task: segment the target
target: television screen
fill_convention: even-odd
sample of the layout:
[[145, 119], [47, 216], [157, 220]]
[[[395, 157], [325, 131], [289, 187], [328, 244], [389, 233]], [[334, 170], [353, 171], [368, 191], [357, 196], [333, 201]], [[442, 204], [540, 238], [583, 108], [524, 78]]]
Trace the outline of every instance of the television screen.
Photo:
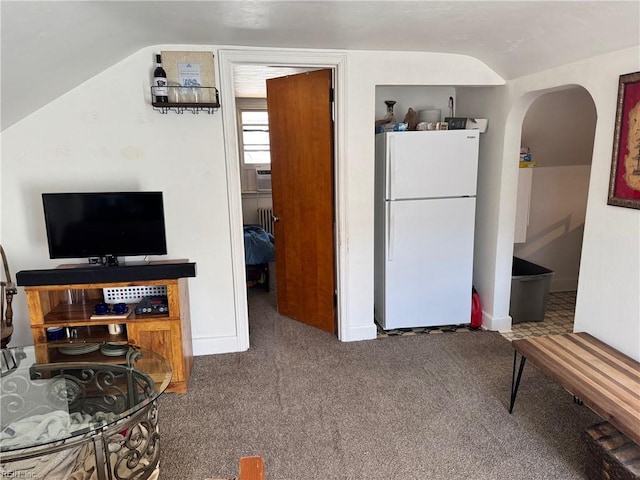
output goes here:
[[167, 253], [162, 192], [106, 192], [102, 193], [43, 193], [42, 197], [50, 258], [74, 258], [161, 255]]

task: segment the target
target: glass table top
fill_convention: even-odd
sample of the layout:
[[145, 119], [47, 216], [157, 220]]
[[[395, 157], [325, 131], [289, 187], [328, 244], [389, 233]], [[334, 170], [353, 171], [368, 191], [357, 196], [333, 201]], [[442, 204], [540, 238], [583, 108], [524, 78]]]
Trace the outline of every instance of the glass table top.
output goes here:
[[52, 345], [13, 347], [0, 350], [0, 452], [10, 452], [22, 449], [41, 446], [87, 435], [126, 418], [153, 402], [168, 387], [171, 377], [170, 364], [161, 356], [149, 350], [130, 345], [102, 344]]

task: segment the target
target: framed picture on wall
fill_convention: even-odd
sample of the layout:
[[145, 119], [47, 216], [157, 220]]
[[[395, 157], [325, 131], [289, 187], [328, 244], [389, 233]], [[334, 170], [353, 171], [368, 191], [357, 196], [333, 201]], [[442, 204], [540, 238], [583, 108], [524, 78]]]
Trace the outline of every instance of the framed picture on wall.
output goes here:
[[619, 84], [611, 169], [610, 183], [607, 204], [612, 205], [640, 209], [640, 72], [639, 72], [619, 76]]
[[[206, 103], [216, 103], [215, 92], [209, 87], [215, 87], [215, 80], [214, 57], [213, 53], [208, 51], [161, 51], [161, 57], [170, 88], [170, 93], [178, 93], [186, 97], [191, 96], [195, 98], [186, 99], [187, 102]], [[185, 101], [185, 98], [172, 100], [175, 101]]]

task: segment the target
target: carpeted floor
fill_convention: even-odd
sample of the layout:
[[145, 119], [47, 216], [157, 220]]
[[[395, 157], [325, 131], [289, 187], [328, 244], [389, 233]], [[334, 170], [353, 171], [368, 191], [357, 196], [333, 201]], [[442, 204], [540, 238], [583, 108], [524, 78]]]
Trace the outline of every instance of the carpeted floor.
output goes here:
[[264, 457], [267, 480], [365, 479], [369, 480], [544, 479], [563, 480], [584, 479], [583, 467], [586, 451], [579, 434], [600, 419], [585, 407], [573, 403], [571, 395], [527, 364], [513, 415], [507, 413], [513, 354], [509, 341], [497, 333], [484, 331], [391, 337], [382, 340], [342, 343], [333, 336], [276, 314], [273, 292], [250, 291], [250, 350], [241, 353], [196, 357], [188, 395], [164, 394], [160, 401], [161, 457], [161, 479], [233, 478], [237, 473], [238, 458], [255, 454]]

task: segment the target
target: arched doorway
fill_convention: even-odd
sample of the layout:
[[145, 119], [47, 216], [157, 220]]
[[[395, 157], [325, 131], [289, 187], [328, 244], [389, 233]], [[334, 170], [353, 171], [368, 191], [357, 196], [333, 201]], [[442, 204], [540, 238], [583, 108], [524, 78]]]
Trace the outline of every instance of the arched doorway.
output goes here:
[[[505, 335], [512, 338], [532, 335], [572, 332], [579, 276], [580, 263], [596, 122], [596, 108], [590, 95], [583, 87], [575, 86], [546, 92], [535, 92], [536, 98], [532, 101], [522, 119], [521, 148], [529, 153], [531, 159], [520, 164], [518, 175], [518, 202], [514, 251], [514, 256], [553, 271], [553, 276], [543, 275], [532, 283], [521, 283], [517, 274], [512, 280], [510, 311], [512, 318], [512, 332]], [[532, 302], [523, 309], [522, 301]], [[545, 289], [548, 284], [549, 294], [545, 297]], [[529, 312], [528, 316], [521, 314], [525, 309]]]

